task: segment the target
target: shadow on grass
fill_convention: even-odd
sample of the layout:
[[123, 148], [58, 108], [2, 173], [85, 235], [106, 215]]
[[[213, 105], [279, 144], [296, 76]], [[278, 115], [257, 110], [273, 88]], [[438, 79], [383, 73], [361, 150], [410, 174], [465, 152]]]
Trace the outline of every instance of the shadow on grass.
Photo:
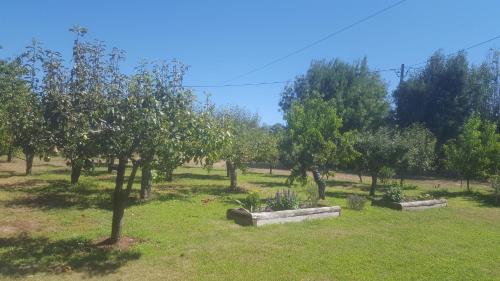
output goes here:
[[66, 180], [48, 181], [48, 185], [28, 189], [24, 186], [18, 184], [14, 189], [20, 191], [25, 191], [28, 195], [18, 197], [4, 203], [8, 207], [17, 207], [21, 206], [26, 207], [44, 209], [56, 209], [73, 208], [80, 209], [95, 208], [111, 210], [111, 200], [112, 188], [102, 188], [94, 184], [86, 183], [81, 183], [74, 185], [70, 185]]
[[251, 184], [257, 185], [264, 188], [274, 188], [278, 187], [282, 188], [286, 188], [289, 186], [284, 182], [286, 181], [280, 182], [276, 182], [258, 181], [249, 181], [250, 185]]
[[13, 171], [1, 171], [0, 174], [0, 179], [3, 178], [8, 178], [16, 176], [24, 176], [25, 174], [26, 173], [21, 173]]
[[442, 197], [447, 198], [455, 198], [460, 197], [464, 198], [468, 200], [475, 201], [479, 203], [483, 206], [496, 207], [500, 207], [500, 199], [498, 204], [495, 201], [495, 194], [486, 194], [476, 191], [467, 192], [469, 191], [463, 191], [451, 192], [447, 190], [435, 190], [437, 191], [424, 192], [431, 195], [436, 198]]
[[0, 238], [0, 275], [11, 277], [25, 277], [32, 274], [39, 273], [47, 273], [60, 274], [65, 272], [72, 271], [87, 273], [90, 276], [97, 276], [112, 273], [130, 261], [139, 259], [141, 255], [139, 252], [127, 250], [118, 250], [110, 248], [101, 248], [96, 246], [90, 240], [78, 238], [63, 240], [51, 240], [45, 237], [30, 237], [25, 234], [22, 234], [16, 237], [4, 238]]
[[174, 179], [176, 178], [181, 179], [185, 179], [204, 180], [229, 180], [229, 178], [222, 175], [212, 174], [204, 174], [184, 173], [180, 173], [178, 174], [174, 174]]

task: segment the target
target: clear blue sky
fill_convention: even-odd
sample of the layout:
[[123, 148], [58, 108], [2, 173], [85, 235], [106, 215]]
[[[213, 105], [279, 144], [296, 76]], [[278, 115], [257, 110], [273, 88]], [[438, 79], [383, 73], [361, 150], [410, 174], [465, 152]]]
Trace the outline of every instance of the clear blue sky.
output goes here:
[[[237, 75], [263, 65], [391, 4], [397, 0], [352, 0], [294, 1], [290, 0], [258, 1], [102, 1], [36, 1], [13, 0], [1, 2], [0, 31], [0, 57], [10, 57], [20, 52], [34, 37], [43, 42], [45, 47], [60, 51], [69, 59], [73, 37], [67, 29], [76, 23], [89, 29], [88, 38], [104, 40], [108, 47], [118, 47], [127, 51], [127, 61], [124, 65], [125, 71], [130, 72], [142, 58], [153, 60], [177, 58], [191, 67], [185, 80], [188, 85], [219, 84]], [[340, 58], [347, 61], [354, 61], [366, 55], [371, 68], [376, 69], [399, 67], [400, 63], [411, 64], [424, 60], [440, 47], [446, 53], [450, 53], [500, 34], [500, 0], [409, 0], [401, 5], [303, 52], [265, 69], [231, 82], [236, 83], [289, 80], [305, 72], [313, 59], [323, 59]], [[196, 93], [210, 92], [217, 105], [237, 104], [260, 114], [264, 123], [271, 124], [283, 121], [278, 105], [282, 84], [260, 86], [217, 88], [197, 88]], [[479, 63], [484, 59], [489, 48], [500, 48], [500, 39], [468, 51], [470, 62]], [[393, 72], [382, 74], [391, 91], [399, 80]]]

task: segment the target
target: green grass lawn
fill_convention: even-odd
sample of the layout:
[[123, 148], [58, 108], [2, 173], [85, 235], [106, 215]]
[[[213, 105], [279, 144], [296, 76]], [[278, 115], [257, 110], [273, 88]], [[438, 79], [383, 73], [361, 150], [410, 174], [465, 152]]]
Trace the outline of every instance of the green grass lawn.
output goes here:
[[[94, 176], [84, 176], [77, 186], [68, 186], [68, 169], [56, 163], [36, 163], [34, 176], [25, 177], [2, 161], [0, 165], [0, 279], [29, 278], [33, 280], [72, 280], [77, 279], [120, 280], [500, 280], [500, 208], [492, 205], [490, 189], [476, 186], [473, 194], [464, 193], [456, 183], [443, 181], [439, 191], [434, 190], [434, 181], [410, 181], [420, 187], [407, 192], [412, 195], [435, 192], [449, 199], [449, 207], [415, 212], [401, 212], [386, 208], [367, 206], [361, 211], [346, 209], [346, 196], [353, 193], [366, 194], [368, 186], [340, 177], [328, 181], [327, 195], [329, 203], [343, 207], [342, 217], [296, 223], [258, 227], [242, 227], [225, 218], [226, 210], [236, 206], [231, 198], [243, 198], [246, 194], [227, 194], [226, 187], [229, 183], [224, 170], [207, 171], [199, 168], [181, 168], [176, 170], [173, 182], [154, 184], [154, 199], [145, 203], [134, 199], [126, 210], [123, 233], [127, 241], [133, 241], [132, 245], [119, 248], [98, 247], [95, 242], [109, 236], [111, 220], [111, 195], [114, 177], [99, 169]], [[258, 189], [265, 196], [284, 186], [286, 175], [270, 175], [262, 173], [250, 172], [239, 176], [240, 185], [249, 190]], [[134, 197], [138, 195], [136, 183]]]

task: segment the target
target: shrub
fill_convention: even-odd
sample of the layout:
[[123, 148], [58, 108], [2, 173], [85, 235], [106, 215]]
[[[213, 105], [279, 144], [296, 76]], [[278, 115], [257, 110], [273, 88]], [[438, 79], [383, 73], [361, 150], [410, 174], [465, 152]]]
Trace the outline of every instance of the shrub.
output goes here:
[[319, 200], [320, 200], [318, 190], [316, 185], [314, 182], [308, 181], [304, 186], [304, 188], [307, 198], [305, 202], [304, 202], [306, 206], [310, 207], [314, 207], [318, 206]]
[[385, 192], [383, 198], [384, 200], [392, 202], [400, 202], [404, 200], [404, 194], [402, 188], [398, 185], [390, 185]]
[[384, 166], [385, 167], [382, 167], [379, 173], [379, 178], [382, 184], [384, 185], [388, 185], [390, 180], [395, 176], [395, 172], [392, 168]]
[[248, 211], [252, 212], [256, 210], [260, 207], [261, 203], [260, 200], [260, 196], [258, 192], [252, 192], [248, 194], [246, 198], [241, 201], [237, 200], [235, 200], [235, 201]]
[[366, 202], [366, 198], [364, 196], [354, 195], [349, 195], [347, 198], [347, 205], [349, 209], [360, 210], [362, 210], [363, 209]]
[[275, 196], [271, 198], [268, 198], [267, 203], [268, 207], [275, 211], [280, 210], [298, 209], [299, 207], [299, 200], [296, 194], [293, 190], [289, 189], [288, 190], [284, 190], [276, 192]]

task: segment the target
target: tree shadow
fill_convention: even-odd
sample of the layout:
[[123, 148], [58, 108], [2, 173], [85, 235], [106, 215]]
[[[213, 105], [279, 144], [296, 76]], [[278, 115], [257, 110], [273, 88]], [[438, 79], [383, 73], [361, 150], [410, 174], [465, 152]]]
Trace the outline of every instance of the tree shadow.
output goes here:
[[434, 190], [436, 191], [425, 192], [436, 198], [442, 197], [447, 198], [454, 198], [461, 197], [467, 200], [479, 202], [483, 206], [496, 207], [500, 207], [500, 199], [498, 204], [495, 201], [495, 194], [486, 194], [476, 191], [470, 191], [472, 192], [465, 191], [461, 191], [451, 192], [447, 190]]
[[174, 178], [183, 179], [205, 180], [229, 180], [229, 178], [225, 176], [221, 175], [213, 174], [202, 174], [184, 173], [180, 173], [178, 174], [174, 174]]
[[95, 184], [84, 182], [74, 185], [69, 184], [66, 180], [49, 180], [47, 185], [27, 190], [22, 186], [16, 186], [17, 190], [25, 191], [28, 195], [18, 197], [9, 201], [5, 202], [5, 206], [10, 207], [25, 207], [41, 209], [63, 209], [72, 208], [81, 209], [96, 208], [110, 210], [112, 209], [111, 202], [112, 189], [100, 187]]
[[46, 273], [59, 274], [71, 271], [86, 273], [90, 276], [98, 276], [112, 273], [130, 261], [139, 259], [141, 254], [136, 251], [99, 247], [89, 240], [82, 238], [76, 238], [60, 240], [55, 241], [45, 237], [31, 237], [25, 234], [22, 234], [16, 237], [0, 238], [0, 275], [11, 277], [25, 277], [32, 274], [39, 273]]
[[24, 176], [25, 174], [25, 173], [13, 171], [0, 171], [0, 179], [4, 178], [8, 178], [18, 176]]
[[287, 188], [288, 186], [284, 181], [282, 182], [277, 182], [259, 181], [251, 181], [247, 183], [249, 183], [255, 185], [257, 185], [264, 188], [276, 188], [278, 187], [283, 188]]
[[332, 178], [332, 179], [325, 180], [325, 183], [329, 186], [337, 186], [348, 187], [355, 186], [358, 184], [350, 181], [337, 180]]

